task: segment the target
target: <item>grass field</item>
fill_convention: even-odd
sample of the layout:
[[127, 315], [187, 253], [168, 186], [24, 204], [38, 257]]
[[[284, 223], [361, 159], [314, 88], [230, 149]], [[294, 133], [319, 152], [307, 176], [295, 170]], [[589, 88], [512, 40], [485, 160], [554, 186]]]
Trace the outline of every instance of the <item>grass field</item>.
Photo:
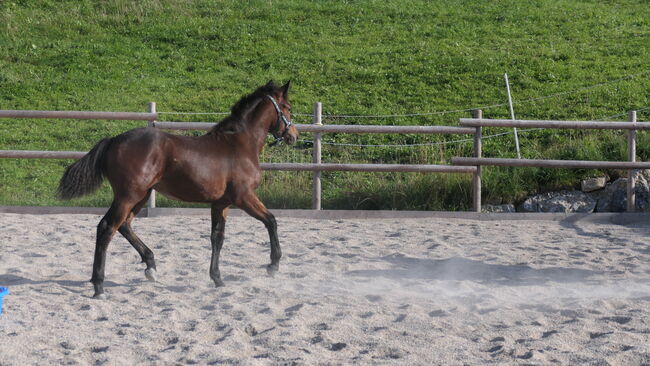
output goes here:
[[[486, 118], [509, 117], [503, 74], [509, 73], [517, 118], [585, 120], [597, 119], [624, 120], [627, 110], [639, 108], [639, 120], [650, 120], [650, 66], [650, 20], [646, 1], [583, 1], [553, 0], [536, 2], [396, 1], [183, 1], [177, 0], [31, 1], [0, 1], [0, 109], [145, 111], [148, 102], [155, 101], [160, 112], [224, 112], [243, 95], [269, 80], [293, 80], [292, 101], [298, 123], [309, 123], [312, 104], [320, 100], [325, 115], [370, 115], [429, 114], [411, 117], [357, 118], [326, 117], [323, 123], [376, 124], [456, 125], [459, 117], [469, 117], [468, 109], [482, 107]], [[323, 208], [412, 209], [468, 209], [471, 205], [470, 176], [441, 175], [324, 173]], [[325, 134], [324, 162], [444, 163], [452, 156], [471, 155], [471, 142], [454, 142], [463, 136], [365, 135]], [[0, 119], [0, 149], [87, 150], [100, 139], [143, 124], [139, 122]], [[57, 201], [53, 193], [67, 161], [0, 159], [0, 205], [108, 205], [111, 191], [107, 186], [97, 195], [70, 202]], [[519, 132], [524, 158], [615, 160], [625, 159], [625, 137], [621, 131], [603, 132], [539, 130]], [[582, 177], [598, 174], [619, 175], [616, 171], [485, 168], [483, 196], [488, 203], [513, 202], [532, 192], [576, 186]], [[306, 173], [268, 173], [259, 194], [270, 207], [310, 207], [310, 176]], [[306, 134], [297, 146], [266, 149], [264, 161], [309, 161], [311, 135]], [[512, 134], [484, 140], [484, 156], [515, 157]], [[223, 116], [162, 114], [162, 120], [218, 121]], [[640, 133], [639, 160], [650, 159], [649, 136]], [[382, 145], [426, 143], [430, 146], [392, 147], [344, 146], [331, 144]], [[483, 135], [500, 134], [508, 130], [488, 129]]]

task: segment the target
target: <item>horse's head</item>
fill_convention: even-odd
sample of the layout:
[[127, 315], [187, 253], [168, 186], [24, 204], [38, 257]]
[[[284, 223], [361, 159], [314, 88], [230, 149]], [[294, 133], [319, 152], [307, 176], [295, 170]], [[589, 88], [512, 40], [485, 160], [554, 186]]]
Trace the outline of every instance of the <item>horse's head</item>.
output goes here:
[[271, 102], [276, 110], [277, 114], [277, 121], [272, 125], [270, 130], [276, 139], [276, 142], [283, 141], [288, 144], [294, 144], [297, 140], [299, 134], [297, 129], [291, 121], [291, 106], [289, 102], [288, 95], [291, 83], [289, 80], [285, 85], [278, 89], [278, 91], [272, 95], [267, 95], [267, 97]]

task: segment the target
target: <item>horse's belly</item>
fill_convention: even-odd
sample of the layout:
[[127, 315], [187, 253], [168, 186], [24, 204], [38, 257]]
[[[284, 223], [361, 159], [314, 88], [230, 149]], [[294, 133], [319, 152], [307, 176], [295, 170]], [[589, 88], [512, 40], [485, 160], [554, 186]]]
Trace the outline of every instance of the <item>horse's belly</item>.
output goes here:
[[189, 202], [211, 202], [219, 200], [223, 196], [225, 189], [219, 189], [219, 187], [211, 187], [211, 190], [209, 186], [203, 187], [196, 187], [186, 182], [182, 185], [174, 184], [176, 185], [169, 185], [164, 182], [160, 182], [152, 187], [158, 192], [171, 199]]
[[156, 190], [157, 192], [162, 194], [164, 196], [170, 199], [181, 201], [189, 201], [186, 199], [184, 199], [180, 197], [175, 196], [167, 192]]

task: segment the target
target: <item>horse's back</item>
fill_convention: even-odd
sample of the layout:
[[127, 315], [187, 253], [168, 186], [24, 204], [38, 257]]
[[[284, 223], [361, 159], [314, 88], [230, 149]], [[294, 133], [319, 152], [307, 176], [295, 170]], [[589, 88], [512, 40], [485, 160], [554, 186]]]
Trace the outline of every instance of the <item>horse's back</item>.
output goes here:
[[130, 130], [113, 138], [110, 145], [109, 156], [109, 162], [113, 162], [123, 166], [124, 169], [132, 169], [144, 163], [151, 163], [156, 161], [163, 157], [164, 153], [167, 148], [169, 138], [167, 134], [154, 128], [147, 127]]

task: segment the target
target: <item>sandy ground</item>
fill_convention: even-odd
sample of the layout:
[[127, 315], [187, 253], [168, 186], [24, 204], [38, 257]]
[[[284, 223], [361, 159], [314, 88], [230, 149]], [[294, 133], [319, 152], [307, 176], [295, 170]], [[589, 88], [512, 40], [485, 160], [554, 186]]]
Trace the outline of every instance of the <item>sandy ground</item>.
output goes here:
[[503, 365], [635, 365], [650, 364], [650, 225], [621, 225], [560, 221], [481, 221], [450, 219], [364, 220], [316, 220], [277, 218], [284, 255], [278, 276], [269, 279], [264, 268], [269, 259], [268, 237], [263, 225], [250, 218], [234, 217], [228, 221], [221, 265], [226, 287], [215, 289], [208, 275], [210, 253], [208, 217], [179, 216], [137, 219], [133, 228], [155, 252], [158, 268], [158, 283], [147, 282], [137, 253], [122, 237], [116, 237], [109, 248], [106, 277], [107, 300], [93, 300], [90, 282], [95, 227], [101, 217], [93, 215], [32, 215], [0, 214], [0, 285], [10, 288], [0, 320], [0, 365], [79, 364], [83, 365], [258, 364], [306, 364]]

